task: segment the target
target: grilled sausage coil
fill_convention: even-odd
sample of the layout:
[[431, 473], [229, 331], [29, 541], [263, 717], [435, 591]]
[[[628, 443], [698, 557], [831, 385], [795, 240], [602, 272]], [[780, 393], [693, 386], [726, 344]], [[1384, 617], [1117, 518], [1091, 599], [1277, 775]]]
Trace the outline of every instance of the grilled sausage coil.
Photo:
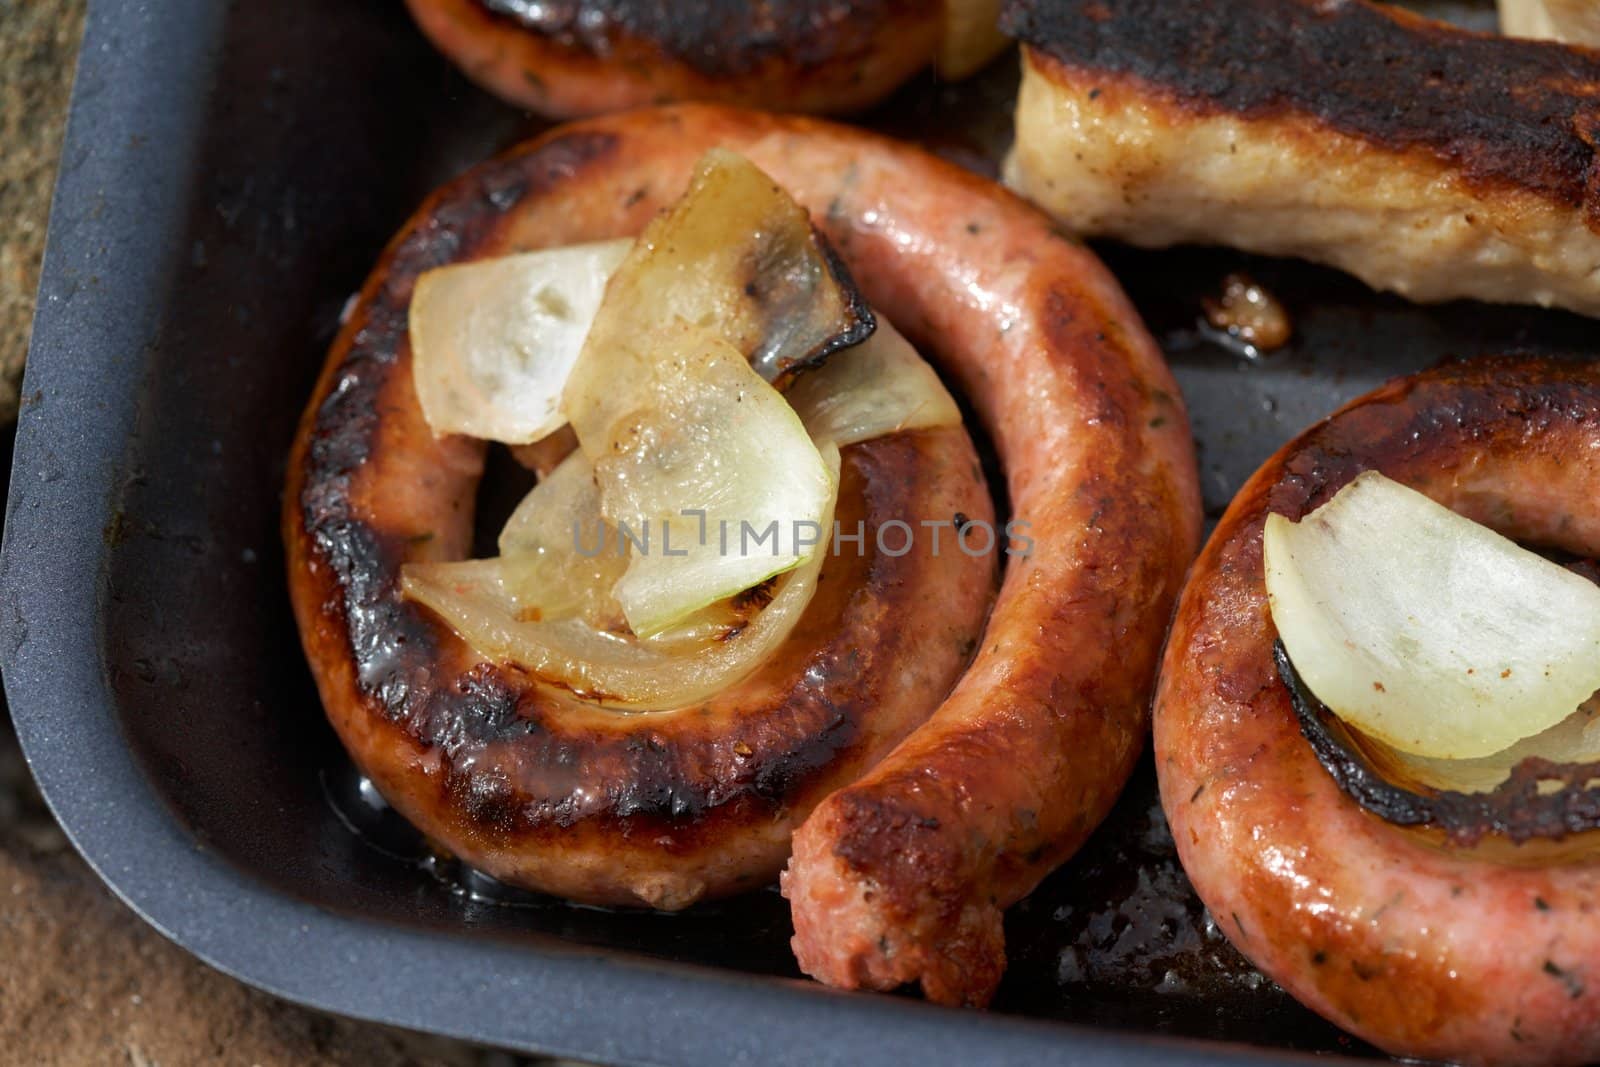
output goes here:
[[[1166, 367], [1124, 296], [1094, 257], [1009, 193], [916, 149], [818, 121], [692, 106], [639, 112], [564, 127], [468, 174], [433, 198], [388, 249], [330, 355], [292, 456], [284, 522], [295, 608], [329, 716], [355, 758], [397, 808], [430, 835], [492, 875], [582, 900], [672, 907], [771, 878], [787, 853], [792, 827], [832, 792], [801, 832], [783, 885], [793, 904], [801, 966], [832, 984], [881, 986], [919, 980], [935, 1000], [984, 1002], [1004, 965], [998, 914], [1080, 844], [1112, 804], [1142, 743], [1159, 637], [1200, 528], [1197, 478], [1184, 408]], [[744, 153], [806, 206], [870, 299], [967, 396], [998, 451], [1017, 528], [1032, 550], [1012, 558], [980, 641], [998, 551], [980, 558], [921, 540], [909, 556], [828, 559], [818, 594], [790, 643], [752, 679], [703, 708], [626, 717], [588, 706], [502, 666], [480, 662], [445, 626], [395, 592], [400, 562], [464, 554], [482, 445], [428, 433], [410, 385], [404, 321], [411, 283], [422, 269], [459, 259], [633, 233], [682, 191], [697, 157], [713, 146]], [[840, 519], [878, 523], [923, 505], [947, 508], [958, 525], [994, 517], [965, 434], [945, 430], [892, 436], [846, 450]]]
[[1441, 836], [1384, 822], [1339, 789], [1301, 733], [1288, 691], [1275, 668], [1261, 549], [1264, 520], [1273, 511], [1298, 521], [1364, 470], [1376, 469], [1511, 537], [1589, 558], [1600, 553], [1600, 363], [1504, 358], [1441, 368], [1390, 384], [1346, 407], [1281, 450], [1243, 487], [1205, 547], [1180, 602], [1162, 669], [1153, 727], [1161, 795], [1186, 872], [1227, 936], [1267, 974], [1324, 1017], [1396, 1055], [1473, 1063], [1588, 1063], [1600, 1058], [1600, 930], [1592, 914], [1600, 895], [1600, 864], [1591, 845], [1569, 838], [1567, 853], [1541, 857], [1522, 846], [1457, 849]]
[[[697, 706], [644, 714], [607, 711], [511, 666], [487, 662], [425, 608], [400, 598], [398, 568], [408, 561], [463, 558], [469, 546], [484, 444], [466, 437], [432, 435], [414, 392], [406, 319], [417, 274], [444, 263], [629, 234], [682, 192], [698, 154], [715, 143], [739, 145], [764, 131], [762, 121], [709, 112], [654, 115], [559, 132], [480, 167], [436, 194], [390, 245], [333, 346], [292, 456], [285, 520], [294, 604], [328, 715], [356, 760], [394, 806], [431, 837], [494, 877], [590, 903], [673, 908], [769, 882], [787, 855], [792, 828], [822, 796], [860, 774], [932, 710], [966, 663], [992, 595], [995, 558], [933, 552], [925, 540], [894, 556], [873, 539], [827, 559], [818, 591], [797, 629], [756, 674]], [[838, 520], [844, 529], [965, 514], [987, 522], [993, 509], [970, 442], [960, 427], [889, 436], [844, 449]]]

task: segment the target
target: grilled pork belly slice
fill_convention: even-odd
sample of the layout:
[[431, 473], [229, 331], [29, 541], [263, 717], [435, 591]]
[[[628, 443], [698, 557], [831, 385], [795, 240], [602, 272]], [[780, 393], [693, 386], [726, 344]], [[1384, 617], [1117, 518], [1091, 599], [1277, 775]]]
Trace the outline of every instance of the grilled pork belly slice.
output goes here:
[[1532, 303], [1600, 314], [1600, 52], [1468, 32], [1359, 0], [1083, 0], [1010, 0], [1003, 25], [1027, 44], [1008, 182], [1075, 230], [1152, 247], [1185, 242], [1222, 243], [1269, 254], [1297, 256], [1341, 267], [1373, 286], [1426, 302], [1468, 297], [1495, 302]]

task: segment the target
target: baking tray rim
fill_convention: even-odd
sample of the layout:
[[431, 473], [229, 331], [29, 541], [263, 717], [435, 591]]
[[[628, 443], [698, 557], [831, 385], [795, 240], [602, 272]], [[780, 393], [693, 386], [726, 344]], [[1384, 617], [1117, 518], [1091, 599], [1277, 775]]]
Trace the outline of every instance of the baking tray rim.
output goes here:
[[570, 944], [508, 945], [470, 934], [408, 928], [324, 910], [250, 879], [190, 836], [144, 776], [118, 726], [100, 626], [111, 545], [106, 531], [126, 474], [122, 460], [139, 416], [138, 392], [177, 253], [163, 237], [179, 230], [228, 7], [209, 0], [91, 0], [53, 203], [14, 455], [0, 570], [0, 666], [15, 728], [42, 795], [75, 848], [118, 897], [161, 934], [215, 968], [262, 990], [315, 1009], [509, 1048], [618, 1063], [854, 1064], [933, 1061], [1183, 1064], [1328, 1062], [1326, 1058], [1197, 1038], [1131, 1034], [1060, 1022], [958, 1011], [891, 996], [841, 993], [801, 980], [747, 974]]

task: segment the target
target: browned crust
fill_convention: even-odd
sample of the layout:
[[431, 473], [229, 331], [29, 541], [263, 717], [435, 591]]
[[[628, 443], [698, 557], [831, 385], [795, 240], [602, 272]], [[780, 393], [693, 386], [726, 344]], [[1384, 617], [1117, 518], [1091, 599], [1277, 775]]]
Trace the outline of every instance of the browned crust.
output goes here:
[[675, 3], [668, 0], [557, 0], [535, 4], [520, 0], [407, 0], [419, 23], [440, 48], [476, 80], [513, 103], [562, 118], [682, 100], [704, 100], [796, 111], [832, 113], [862, 109], [882, 98], [934, 58], [943, 6], [923, 0], [801, 0], [797, 2], [714, 0], [704, 3]]
[[[1583, 460], [1587, 438], [1575, 438], [1573, 433], [1594, 434], [1600, 427], [1600, 365], [1588, 360], [1563, 360], [1508, 356], [1451, 364], [1397, 381], [1358, 400], [1306, 433], [1286, 448], [1257, 475], [1230, 507], [1230, 528], [1273, 511], [1296, 521], [1323, 504], [1364, 470], [1378, 469], [1416, 485], [1440, 482], [1482, 454], [1514, 454], [1558, 465]], [[1512, 515], [1494, 524], [1512, 536], [1525, 536]]]
[[[993, 588], [994, 560], [950, 556], [935, 565], [921, 548], [896, 558], [868, 543], [864, 556], [847, 551], [827, 561], [817, 594], [794, 634], [756, 678], [697, 708], [635, 718], [599, 712], [511, 667], [484, 663], [432, 614], [399, 596], [398, 569], [428, 538], [448, 538], [443, 555], [459, 555], [469, 515], [440, 516], [438, 529], [419, 530], [403, 505], [372, 504], [372, 471], [387, 463], [422, 460], [430, 478], [455, 479], [454, 487], [407, 486], [470, 510], [470, 491], [481, 468], [481, 444], [426, 434], [411, 387], [407, 319], [411, 287], [422, 270], [500, 250], [525, 207], [575, 187], [614, 162], [620, 142], [611, 134], [581, 130], [554, 134], [477, 168], [431, 198], [385, 252], [332, 351], [297, 437], [286, 491], [284, 529], [297, 619], [329, 716], [355, 757], [397, 807], [433, 837], [499, 876], [520, 880], [508, 857], [555, 851], [615, 860], [610, 877], [577, 865], [560, 881], [540, 885], [599, 903], [639, 903], [610, 878], [625, 881], [653, 854], [689, 864], [728, 846], [732, 833], [770, 834], [765, 828], [798, 817], [910, 727], [902, 708], [887, 722], [871, 721], [893, 681], [915, 666], [929, 689], [916, 696], [930, 713], [969, 655]], [[971, 444], [960, 428], [894, 435], [845, 449], [837, 519], [848, 529], [918, 515], [931, 500], [951, 496], [949, 510], [990, 520], [993, 512]], [[785, 835], [772, 835], [766, 856], [728, 858], [736, 880], [709, 884], [713, 894], [748, 888], [770, 878], [786, 852]], [[933, 584], [950, 579], [948, 617], [929, 620], [921, 607]]]
[[1595, 158], [1600, 116], [1600, 54], [1586, 49], [1467, 31], [1364, 0], [1154, 0], [1009, 0], [1001, 26], [1030, 45], [1029, 56], [1047, 75], [1055, 64], [1081, 73], [1129, 79], [1192, 113], [1258, 119], [1301, 118], [1392, 152], [1423, 150], [1454, 168], [1472, 188], [1524, 190], [1581, 213], [1590, 229], [1600, 233], [1600, 165]]

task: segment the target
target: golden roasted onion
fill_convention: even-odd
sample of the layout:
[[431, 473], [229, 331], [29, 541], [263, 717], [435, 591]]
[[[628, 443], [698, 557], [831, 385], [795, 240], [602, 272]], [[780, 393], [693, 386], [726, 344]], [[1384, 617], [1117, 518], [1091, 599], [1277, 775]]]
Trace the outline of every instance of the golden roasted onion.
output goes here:
[[752, 163], [729, 151], [713, 150], [701, 160], [682, 199], [645, 229], [612, 279], [569, 382], [563, 406], [580, 439], [603, 436], [609, 404], [591, 411], [590, 401], [649, 372], [662, 331], [698, 329], [712, 332], [742, 353], [765, 380], [777, 381], [792, 370], [822, 361], [833, 352], [864, 340], [873, 330], [874, 318], [843, 266], [814, 229], [805, 210]]
[[[499, 536], [500, 558], [406, 565], [403, 569], [404, 594], [432, 608], [484, 656], [520, 665], [550, 680], [623, 709], [664, 709], [692, 703], [742, 679], [789, 635], [813, 595], [824, 553], [771, 582], [770, 599], [735, 596], [709, 604], [654, 637], [640, 638], [631, 631], [611, 591], [628, 566], [626, 543], [601, 515], [592, 464], [584, 453], [576, 450], [524, 498]], [[879, 319], [879, 331], [868, 342], [834, 355], [822, 369], [806, 374], [787, 395], [801, 421], [816, 433], [819, 449], [837, 477], [837, 447], [894, 432], [960, 424], [959, 410], [937, 377], [887, 321]], [[832, 498], [821, 527], [831, 532]]]
[[805, 211], [747, 159], [716, 150], [702, 159], [682, 199], [648, 226], [612, 278], [566, 387], [562, 407], [593, 467], [603, 516], [640, 545], [613, 591], [634, 634], [657, 635], [696, 611], [810, 560], [821, 538], [820, 517], [838, 489], [795, 411], [768, 381], [827, 355], [871, 330], [871, 314], [835, 273]]
[[1280, 640], [1273, 650], [1279, 675], [1287, 688], [1302, 731], [1321, 764], [1345, 793], [1374, 815], [1399, 825], [1441, 830], [1455, 846], [1474, 846], [1486, 838], [1503, 837], [1518, 845], [1536, 839], [1558, 841], [1572, 835], [1600, 829], [1600, 760], [1596, 760], [1594, 723], [1600, 715], [1600, 702], [1591, 701], [1551, 729], [1493, 756], [1469, 760], [1430, 760], [1402, 753], [1350, 727], [1308, 688]]
[[1556, 839], [1600, 827], [1600, 586], [1575, 569], [1564, 568], [1370, 470], [1297, 523], [1270, 514], [1262, 542], [1270, 609], [1280, 636], [1273, 654], [1305, 736], [1329, 775], [1366, 809], [1393, 823], [1441, 829], [1456, 845], [1474, 845], [1489, 835], [1521, 843], [1535, 838]]
[[[749, 674], [791, 632], [816, 588], [837, 491], [839, 446], [898, 431], [959, 424], [959, 410], [934, 373], [888, 323], [869, 339], [875, 321], [794, 202], [748, 162], [725, 152], [704, 159], [682, 200], [648, 227], [614, 271], [563, 390], [562, 410], [579, 444], [525, 499], [502, 531], [497, 559], [408, 565], [401, 574], [406, 595], [433, 608], [480, 652], [614, 705], [636, 709], [676, 707], [705, 697]], [[762, 374], [792, 385], [787, 400]], [[821, 366], [820, 358], [856, 341]], [[761, 597], [739, 595], [763, 585]]]
[[785, 395], [814, 439], [831, 441], [841, 447], [891, 433], [932, 427], [960, 425], [960, 410], [933, 370], [889, 321], [879, 314], [875, 332], [866, 341], [837, 353], [819, 368], [799, 376]]
[[[826, 553], [817, 552], [803, 565], [777, 578], [769, 602], [716, 604], [652, 639], [596, 627], [579, 614], [551, 621], [525, 616], [524, 557], [407, 565], [401, 570], [404, 595], [433, 609], [484, 657], [521, 666], [545, 679], [622, 710], [668, 710], [703, 700], [752, 673], [787, 637], [811, 600]], [[826, 445], [823, 457], [835, 482], [839, 471], [838, 450]], [[831, 529], [834, 499], [829, 498], [822, 518]], [[580, 452], [567, 462], [584, 462]]]

